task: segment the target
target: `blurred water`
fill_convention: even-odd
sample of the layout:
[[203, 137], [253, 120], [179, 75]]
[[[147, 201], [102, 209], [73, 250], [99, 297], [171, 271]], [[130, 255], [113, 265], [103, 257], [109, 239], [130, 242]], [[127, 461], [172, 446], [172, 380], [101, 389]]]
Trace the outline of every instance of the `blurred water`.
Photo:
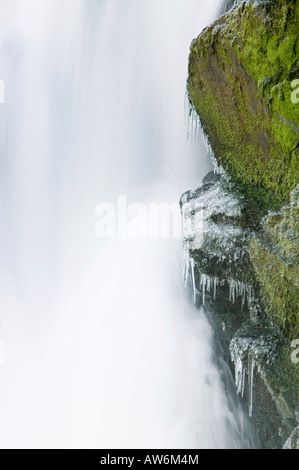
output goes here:
[[117, 448], [134, 447], [213, 448], [242, 447], [250, 445], [250, 437], [237, 402], [229, 408], [219, 371], [215, 365], [212, 332], [203, 312], [197, 312], [187, 303], [180, 281], [180, 241], [101, 241], [95, 235], [95, 209], [101, 201], [115, 203], [119, 194], [126, 194], [129, 201], [177, 202], [184, 191], [199, 184], [211, 165], [202, 142], [187, 144], [184, 117], [184, 100], [188, 52], [191, 40], [215, 17], [221, 6], [220, 0], [55, 0], [0, 0], [0, 79], [5, 80], [5, 104], [0, 105], [0, 257], [0, 338], [5, 344], [5, 364], [0, 366], [0, 447], [76, 447]]

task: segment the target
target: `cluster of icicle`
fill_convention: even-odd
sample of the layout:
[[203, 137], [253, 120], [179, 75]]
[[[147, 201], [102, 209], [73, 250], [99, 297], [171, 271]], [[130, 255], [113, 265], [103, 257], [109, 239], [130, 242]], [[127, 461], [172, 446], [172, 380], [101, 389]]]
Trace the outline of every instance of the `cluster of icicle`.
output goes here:
[[194, 303], [196, 304], [196, 295], [195, 274], [195, 263], [194, 259], [190, 257], [189, 248], [185, 246], [183, 252], [183, 263], [182, 261], [183, 270], [182, 279], [186, 290], [188, 282], [191, 272]]
[[185, 119], [187, 131], [187, 142], [191, 142], [196, 143], [200, 134], [202, 134], [204, 143], [206, 150], [212, 161], [214, 168], [214, 173], [218, 175], [222, 175], [226, 173], [224, 169], [217, 161], [213, 150], [208, 137], [202, 125], [201, 120], [190, 98], [187, 90], [186, 89], [185, 100]]
[[214, 169], [214, 174], [219, 175], [225, 175], [226, 173], [224, 169], [218, 162], [216, 158], [210, 142], [208, 137], [202, 128], [203, 138], [204, 144], [208, 154], [210, 157], [212, 161]]
[[203, 137], [204, 144], [208, 154], [210, 157], [212, 161], [214, 169], [214, 173], [217, 175], [225, 175], [226, 173], [224, 169], [218, 162], [216, 158], [210, 142], [208, 137], [205, 132], [204, 129], [202, 129]]
[[185, 103], [185, 118], [187, 130], [187, 142], [192, 141], [190, 142], [196, 143], [201, 132], [203, 139], [207, 152], [211, 159], [213, 163], [214, 169], [214, 174], [221, 175], [225, 174], [225, 171], [221, 165], [219, 165], [216, 159], [211, 145], [209, 139], [204, 130], [199, 116], [193, 104], [190, 99], [187, 91], [186, 90]]
[[189, 97], [188, 92], [186, 92], [185, 103], [185, 118], [187, 130], [187, 141], [190, 142], [196, 143], [198, 140], [199, 135], [202, 129], [200, 118], [196, 111], [194, 106], [191, 101]]
[[233, 303], [235, 303], [237, 299], [241, 297], [242, 301], [242, 306], [243, 308], [247, 300], [248, 307], [249, 306], [251, 305], [253, 297], [253, 290], [251, 286], [245, 283], [231, 279], [231, 280], [227, 281], [229, 282], [229, 300]]
[[[183, 272], [182, 277], [185, 288], [187, 288], [188, 282], [191, 281], [194, 305], [197, 301], [197, 295], [201, 290], [203, 306], [206, 304], [206, 293], [213, 293], [214, 300], [216, 300], [218, 286], [224, 286], [228, 281], [230, 293], [230, 301], [235, 302], [237, 298], [242, 297], [242, 306], [247, 301], [249, 306], [253, 298], [253, 291], [251, 286], [248, 286], [244, 283], [234, 280], [220, 280], [219, 278], [200, 273], [199, 289], [196, 288], [196, 281], [195, 274], [196, 262], [190, 255], [189, 249], [185, 246], [183, 252]], [[245, 393], [246, 385], [246, 378], [248, 375], [249, 407], [249, 416], [253, 417], [253, 395], [254, 375], [256, 364], [254, 353], [254, 345], [249, 341], [244, 339], [240, 342], [239, 337], [232, 340], [230, 347], [231, 357], [235, 366], [235, 382], [238, 394], [243, 398]], [[244, 361], [249, 361], [246, 367]]]
[[[246, 374], [248, 377], [249, 403], [249, 416], [252, 417], [253, 415], [253, 389], [255, 366], [255, 359], [253, 354], [249, 350], [251, 345], [245, 341], [241, 347], [237, 343], [234, 338], [231, 343], [230, 348], [231, 356], [235, 366], [235, 382], [238, 394], [243, 398], [244, 398], [246, 383]], [[248, 366], [247, 369], [244, 365], [244, 356], [246, 352], [247, 354]]]
[[217, 277], [208, 275], [203, 273], [200, 273], [199, 289], [196, 288], [195, 273], [195, 266], [196, 264], [194, 260], [190, 255], [189, 249], [185, 245], [183, 252], [183, 271], [182, 278], [185, 288], [187, 288], [188, 281], [191, 274], [191, 278], [194, 304], [196, 304], [197, 298], [197, 292], [202, 292], [202, 302], [204, 306], [206, 302], [206, 293], [213, 293], [213, 299], [216, 300], [217, 296], [217, 287], [219, 286], [223, 287], [228, 281], [229, 287], [229, 298], [230, 302], [235, 303], [237, 299], [241, 297], [242, 301], [242, 308], [246, 302], [250, 306], [253, 298], [253, 291], [252, 287], [240, 281], [232, 280], [222, 280]]
[[[189, 255], [189, 249], [185, 247], [184, 252], [183, 263], [183, 282], [186, 289], [187, 287], [188, 281], [191, 273], [192, 288], [194, 304], [196, 304], [197, 298], [197, 293], [198, 291], [196, 287], [195, 276], [195, 262], [193, 258]], [[216, 277], [212, 277], [205, 274], [201, 274], [200, 279], [200, 283], [199, 287], [202, 292], [203, 304], [204, 306], [206, 299], [206, 292], [210, 293], [213, 289], [214, 296], [214, 300], [216, 300], [217, 292], [217, 285], [224, 285], [226, 281], [221, 281]]]
[[[235, 364], [235, 381], [238, 393], [243, 399], [244, 397], [246, 382], [246, 369], [243, 365], [243, 362], [239, 356]], [[248, 377], [249, 395], [249, 416], [252, 417], [253, 415], [253, 387], [254, 377], [255, 363], [255, 359], [249, 355], [248, 358], [248, 369], [247, 373]]]

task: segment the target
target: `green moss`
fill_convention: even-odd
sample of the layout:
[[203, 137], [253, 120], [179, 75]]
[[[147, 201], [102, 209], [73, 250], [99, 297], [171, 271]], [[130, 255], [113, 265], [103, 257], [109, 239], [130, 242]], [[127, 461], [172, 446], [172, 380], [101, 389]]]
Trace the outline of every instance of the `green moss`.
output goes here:
[[250, 258], [265, 296], [265, 300], [268, 307], [268, 313], [276, 323], [278, 323], [287, 336], [297, 338], [299, 334], [299, 222], [299, 186], [291, 195], [290, 205], [284, 208], [278, 213], [269, 215], [265, 220], [263, 224], [263, 230], [258, 237], [253, 238], [250, 245]]
[[271, 368], [268, 379], [272, 389], [276, 396], [285, 398], [286, 402], [289, 403], [290, 408], [294, 409], [298, 406], [299, 396], [299, 364], [295, 364], [291, 361], [291, 357], [294, 350], [291, 347], [291, 343], [285, 343], [281, 348], [275, 362]]
[[299, 265], [299, 191], [299, 187], [291, 194], [291, 201], [289, 206], [282, 209], [279, 213], [270, 215], [265, 219], [264, 226], [265, 233], [267, 234], [268, 239], [270, 238], [280, 259], [289, 266], [293, 266]]
[[268, 306], [268, 313], [276, 323], [278, 323], [284, 332], [290, 337], [298, 335], [299, 329], [299, 307], [298, 303], [299, 295], [299, 287], [298, 283], [299, 275], [299, 268], [296, 266], [288, 266], [280, 260], [278, 255], [270, 252], [260, 244], [256, 238], [252, 239], [250, 247], [251, 259], [255, 269], [257, 277], [261, 284], [265, 295], [265, 299]]
[[189, 74], [188, 87], [190, 98], [201, 118], [203, 126], [210, 139], [217, 159], [243, 187], [245, 192], [259, 200], [262, 208], [276, 207], [285, 203], [291, 190], [295, 188], [299, 180], [298, 150], [299, 146], [299, 105], [293, 103], [291, 99], [292, 90], [291, 84], [298, 68], [298, 58], [299, 0], [278, 0], [274, 2], [263, 2], [257, 5], [246, 3], [220, 19], [213, 25], [205, 30], [192, 44], [189, 65]]

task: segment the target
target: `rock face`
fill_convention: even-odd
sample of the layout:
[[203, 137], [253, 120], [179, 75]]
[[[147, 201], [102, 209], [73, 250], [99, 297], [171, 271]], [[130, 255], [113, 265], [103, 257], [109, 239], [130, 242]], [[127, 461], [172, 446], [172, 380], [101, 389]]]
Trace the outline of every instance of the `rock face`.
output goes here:
[[[228, 12], [232, 7], [236, 6], [244, 0], [226, 0], [224, 3], [223, 12]], [[256, 3], [262, 0], [248, 0], [252, 3]]]
[[299, 185], [291, 194], [290, 204], [276, 213], [272, 213], [265, 218], [262, 225], [263, 230], [251, 240], [250, 249], [250, 257], [252, 262], [258, 279], [263, 288], [269, 313], [273, 319], [281, 328], [284, 333], [291, 338], [297, 338], [299, 335]]
[[257, 425], [262, 443], [266, 448], [298, 446], [299, 400], [299, 364], [292, 362], [291, 342], [299, 338], [299, 95], [299, 0], [232, 1], [227, 0], [225, 14], [193, 41], [190, 54], [188, 88], [192, 116], [197, 113], [212, 148], [220, 175], [209, 175], [199, 189], [184, 194], [181, 203], [184, 225], [185, 265], [185, 282], [189, 287], [196, 304], [204, 303], [214, 325], [220, 335], [223, 348], [230, 356], [235, 374], [237, 390], [247, 402], [250, 415]]
[[276, 204], [278, 206], [287, 201], [290, 191], [294, 190], [299, 180], [299, 104], [292, 101], [294, 80], [299, 78], [299, 48], [298, 41], [299, 19], [299, 0], [270, 0], [259, 2], [242, 2], [204, 31], [192, 44], [189, 65], [188, 89], [190, 98], [199, 116], [212, 145], [216, 158], [243, 187], [246, 192], [254, 197], [267, 208]]
[[262, 445], [266, 448], [281, 448], [285, 445], [293, 443], [299, 417], [297, 413], [299, 381], [298, 366], [291, 361], [292, 350], [282, 331], [271, 322], [260, 291], [260, 286], [250, 254], [253, 242], [258, 243], [251, 218], [252, 214], [247, 200], [226, 174], [217, 176], [211, 173], [204, 180], [202, 186], [195, 191], [189, 191], [181, 197], [181, 206], [183, 221], [184, 257], [184, 282], [197, 306], [204, 305], [221, 344], [221, 352], [232, 365], [237, 390], [243, 400], [247, 403], [249, 414], [256, 426]]
[[[298, 215], [299, 151], [299, 101], [294, 99], [292, 86], [294, 78], [299, 76], [299, 47], [298, 42], [299, 20], [299, 0], [270, 0], [255, 2], [241, 2], [207, 29], [192, 43], [190, 58], [188, 88], [190, 99], [201, 120], [204, 129], [208, 136], [218, 163], [224, 167], [243, 192], [251, 199], [257, 218], [257, 226], [261, 232], [252, 240], [249, 253], [257, 278], [260, 282], [270, 315], [291, 339], [299, 334], [299, 319], [298, 262], [299, 256]], [[265, 227], [258, 227], [258, 218], [270, 209], [276, 210], [284, 204], [285, 208], [269, 216], [263, 222]]]

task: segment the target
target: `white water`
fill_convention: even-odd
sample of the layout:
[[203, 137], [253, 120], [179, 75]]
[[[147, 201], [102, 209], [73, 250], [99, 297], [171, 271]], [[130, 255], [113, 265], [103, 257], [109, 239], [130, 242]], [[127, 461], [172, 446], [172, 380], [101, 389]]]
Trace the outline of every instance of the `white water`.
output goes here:
[[0, 106], [0, 225], [1, 284], [0, 301], [0, 338], [5, 344], [5, 364], [0, 366], [0, 447], [215, 448], [241, 447], [247, 445], [242, 415], [236, 406], [230, 411], [214, 357], [212, 332], [203, 312], [199, 313], [186, 301], [179, 273], [180, 245], [178, 241], [102, 242], [95, 237], [95, 207], [102, 202], [115, 202], [118, 194], [126, 194], [130, 201], [177, 201], [182, 192], [199, 184], [210, 165], [203, 144], [187, 144], [184, 120], [184, 98], [189, 42], [217, 15], [221, 0], [0, 0], [0, 77], [6, 84], [6, 104]]

